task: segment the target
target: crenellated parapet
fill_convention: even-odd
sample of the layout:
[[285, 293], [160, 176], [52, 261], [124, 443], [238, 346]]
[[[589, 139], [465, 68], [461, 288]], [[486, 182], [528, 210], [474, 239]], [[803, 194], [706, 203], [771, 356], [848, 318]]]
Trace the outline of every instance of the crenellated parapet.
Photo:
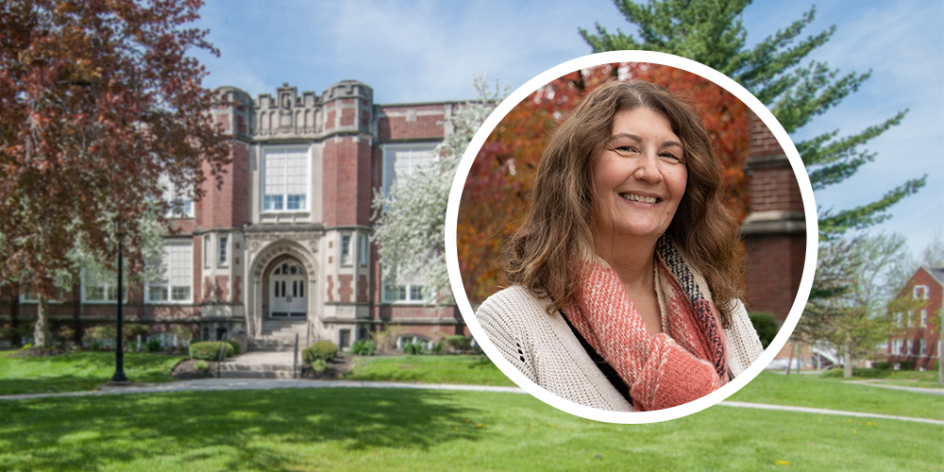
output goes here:
[[260, 94], [254, 103], [252, 134], [256, 139], [288, 138], [321, 138], [331, 134], [344, 133], [369, 133], [371, 128], [371, 116], [373, 92], [368, 85], [353, 80], [344, 80], [327, 88], [321, 96], [309, 91], [299, 93], [298, 88], [285, 83], [277, 89], [275, 94]]

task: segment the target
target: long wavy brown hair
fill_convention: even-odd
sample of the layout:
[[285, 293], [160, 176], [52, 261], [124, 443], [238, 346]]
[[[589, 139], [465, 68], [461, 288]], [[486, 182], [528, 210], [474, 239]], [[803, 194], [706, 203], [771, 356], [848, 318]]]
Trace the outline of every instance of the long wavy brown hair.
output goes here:
[[722, 204], [723, 183], [721, 167], [715, 157], [709, 133], [693, 107], [663, 88], [648, 82], [635, 80], [628, 82], [610, 82], [592, 91], [554, 133], [544, 151], [532, 186], [531, 201], [522, 225], [510, 240], [505, 257], [505, 275], [508, 283], [521, 285], [542, 296], [550, 296], [552, 300], [549, 310], [553, 311], [572, 302], [582, 281], [573, 279], [569, 273], [570, 261], [591, 257], [593, 242], [592, 181], [591, 168], [611, 135], [615, 114], [644, 107], [665, 115], [683, 145], [688, 176], [686, 190], [666, 233], [687, 255], [693, 266], [703, 274], [725, 328], [730, 325], [730, 302], [743, 296], [743, 269], [737, 222]]

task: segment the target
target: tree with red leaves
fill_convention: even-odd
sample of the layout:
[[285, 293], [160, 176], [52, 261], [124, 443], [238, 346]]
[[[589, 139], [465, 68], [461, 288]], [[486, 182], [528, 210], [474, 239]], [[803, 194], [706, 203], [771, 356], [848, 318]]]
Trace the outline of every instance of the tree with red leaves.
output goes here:
[[[215, 94], [201, 85], [207, 70], [186, 52], [193, 47], [219, 54], [205, 39], [208, 31], [185, 27], [197, 19], [200, 0], [6, 0], [0, 4], [0, 240], [0, 284], [9, 283], [40, 298], [35, 345], [44, 346], [49, 340], [45, 317], [46, 300], [57, 297], [54, 281], [61, 274], [77, 274], [76, 251], [101, 262], [110, 270], [115, 270], [118, 227], [130, 260], [127, 270], [140, 273], [143, 263], [141, 249], [148, 226], [156, 221], [171, 230], [166, 216], [174, 204], [201, 197], [200, 184], [205, 181], [204, 162], [219, 184], [223, 165], [229, 161], [229, 142], [207, 114], [219, 101]], [[168, 181], [175, 190], [175, 195], [164, 195]]]
[[748, 151], [747, 108], [739, 99], [719, 86], [697, 75], [673, 67], [644, 63], [610, 64], [574, 72], [555, 80], [533, 93], [509, 112], [488, 138], [473, 164], [464, 188], [457, 227], [457, 243], [460, 267], [470, 301], [478, 304], [501, 287], [501, 256], [504, 241], [514, 233], [524, 215], [529, 183], [533, 178], [545, 144], [555, 127], [565, 119], [585, 95], [603, 83], [614, 80], [642, 79], [662, 86], [693, 105], [711, 134], [725, 183], [724, 199], [728, 208], [740, 221], [745, 217], [748, 203], [747, 184], [741, 167]]

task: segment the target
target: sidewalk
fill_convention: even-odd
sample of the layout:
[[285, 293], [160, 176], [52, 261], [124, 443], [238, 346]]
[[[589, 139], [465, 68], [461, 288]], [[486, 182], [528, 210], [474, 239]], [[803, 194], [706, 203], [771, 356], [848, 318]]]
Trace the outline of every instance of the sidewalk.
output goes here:
[[[383, 388], [449, 390], [512, 393], [528, 393], [517, 387], [503, 387], [487, 386], [382, 382], [326, 380], [240, 379], [218, 379], [214, 378], [185, 381], [162, 384], [143, 384], [139, 386], [121, 387], [108, 387], [103, 385], [100, 390], [79, 392], [13, 395], [0, 396], [0, 401], [25, 400], [55, 397], [101, 396], [105, 395], [196, 391], [260, 390], [294, 388]], [[743, 402], [723, 401], [719, 405], [730, 407], [786, 411], [806, 413], [894, 420], [944, 425], [944, 421], [931, 419], [906, 417], [868, 413]]]

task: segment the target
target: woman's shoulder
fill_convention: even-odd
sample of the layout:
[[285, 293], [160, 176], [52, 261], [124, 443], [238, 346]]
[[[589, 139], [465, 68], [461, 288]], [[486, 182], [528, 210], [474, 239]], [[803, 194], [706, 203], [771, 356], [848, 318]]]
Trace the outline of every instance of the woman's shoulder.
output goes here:
[[547, 313], [547, 307], [552, 303], [550, 298], [536, 293], [520, 285], [515, 285], [504, 289], [492, 295], [482, 303], [476, 314], [497, 313], [514, 313], [520, 315], [525, 315], [533, 313]]

